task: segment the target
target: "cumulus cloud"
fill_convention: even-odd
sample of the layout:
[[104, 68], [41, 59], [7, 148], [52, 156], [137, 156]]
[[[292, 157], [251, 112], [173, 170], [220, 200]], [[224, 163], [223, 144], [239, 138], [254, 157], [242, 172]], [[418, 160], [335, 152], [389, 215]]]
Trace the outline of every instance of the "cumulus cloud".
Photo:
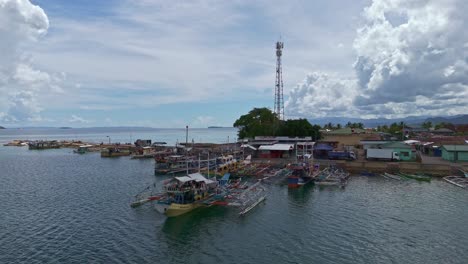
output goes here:
[[[398, 117], [421, 114], [441, 115], [450, 114], [466, 114], [468, 110], [468, 53], [468, 36], [465, 32], [468, 25], [466, 13], [468, 13], [468, 2], [463, 0], [449, 0], [445, 1], [433, 0], [375, 0], [363, 12], [364, 25], [358, 29], [353, 46], [357, 56], [354, 66], [356, 85], [350, 81], [342, 87], [343, 95], [327, 99], [316, 95], [324, 93], [332, 96], [329, 86], [330, 82], [339, 83], [343, 81], [338, 79], [332, 81], [325, 78], [323, 84], [319, 79], [312, 82], [314, 89], [305, 89], [304, 86], [310, 86], [307, 81], [300, 85], [291, 93], [288, 105], [304, 103], [304, 98], [310, 98], [306, 103], [311, 104], [310, 108], [324, 103], [331, 108], [327, 111], [311, 112], [311, 116], [332, 116], [341, 112], [346, 116], [345, 112], [341, 111], [343, 97], [352, 96], [352, 101], [349, 113], [360, 113], [360, 115]], [[291, 111], [295, 111], [306, 106], [293, 106]], [[338, 104], [334, 104], [334, 99]]]
[[39, 7], [26, 0], [0, 0], [0, 51], [1, 49], [0, 58], [0, 116], [2, 121], [7, 122], [36, 121], [41, 120], [39, 113], [42, 109], [39, 105], [37, 98], [38, 94], [42, 92], [64, 92], [58, 84], [66, 77], [62, 74], [50, 74], [40, 70], [34, 69], [32, 58], [28, 57], [25, 51], [27, 47], [46, 34], [49, 26], [49, 22], [47, 17], [43, 10]]
[[325, 73], [316, 72], [308, 75], [303, 82], [297, 85], [290, 93], [289, 99], [284, 106], [288, 110], [288, 114], [290, 114], [301, 117], [308, 117], [312, 116], [321, 117], [327, 116], [331, 114], [336, 115], [343, 115], [353, 107], [353, 99], [356, 95], [356, 82], [353, 80], [342, 79]]

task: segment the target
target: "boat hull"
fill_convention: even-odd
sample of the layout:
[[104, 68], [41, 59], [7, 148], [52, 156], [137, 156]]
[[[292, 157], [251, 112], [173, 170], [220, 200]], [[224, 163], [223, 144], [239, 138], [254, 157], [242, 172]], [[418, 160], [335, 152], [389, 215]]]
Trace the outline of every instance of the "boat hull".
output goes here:
[[155, 207], [157, 211], [164, 214], [168, 217], [174, 217], [182, 215], [191, 211], [197, 208], [204, 206], [204, 204], [200, 203], [181, 204], [173, 203], [169, 204], [165, 204], [157, 203]]
[[313, 180], [313, 178], [304, 178], [292, 176], [293, 177], [288, 177], [288, 188], [299, 188], [307, 184]]

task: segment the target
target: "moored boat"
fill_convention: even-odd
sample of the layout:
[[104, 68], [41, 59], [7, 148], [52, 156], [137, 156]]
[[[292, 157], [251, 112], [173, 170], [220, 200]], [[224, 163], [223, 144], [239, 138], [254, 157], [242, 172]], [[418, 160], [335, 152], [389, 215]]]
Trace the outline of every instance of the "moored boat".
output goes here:
[[173, 217], [181, 215], [191, 211], [197, 208], [210, 205], [206, 203], [212, 196], [216, 194], [217, 181], [207, 179], [199, 173], [187, 174], [189, 175], [174, 178], [164, 185], [164, 190], [163, 197], [156, 201], [155, 207], [159, 212], [164, 214], [168, 217]]
[[447, 176], [442, 178], [444, 179], [444, 180], [456, 186], [463, 188], [467, 188], [468, 186], [468, 178], [459, 176]]
[[431, 181], [431, 177], [430, 176], [420, 175], [411, 174], [403, 173], [399, 173], [400, 176], [403, 177], [410, 179], [413, 179], [419, 181], [424, 181], [429, 182]]
[[83, 154], [84, 154], [90, 151], [90, 147], [91, 148], [94, 146], [92, 145], [83, 145], [79, 146], [75, 151], [74, 149], [74, 153]]
[[312, 169], [310, 167], [308, 163], [301, 163], [297, 164], [292, 164], [287, 167], [291, 170], [291, 175], [289, 175], [287, 179], [288, 181], [288, 188], [298, 188], [303, 186], [313, 181], [318, 174], [320, 173], [319, 164], [315, 164]]

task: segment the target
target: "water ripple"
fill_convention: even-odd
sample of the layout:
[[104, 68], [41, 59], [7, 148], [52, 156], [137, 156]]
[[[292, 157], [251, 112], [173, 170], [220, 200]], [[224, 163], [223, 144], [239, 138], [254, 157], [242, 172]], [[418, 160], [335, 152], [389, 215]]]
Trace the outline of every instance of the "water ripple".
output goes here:
[[288, 190], [286, 186], [268, 185], [268, 199], [244, 217], [239, 217], [233, 208], [215, 207], [196, 210], [181, 217], [166, 219], [149, 206], [133, 209], [128, 206], [132, 196], [155, 179], [152, 173], [153, 161], [134, 161], [127, 158], [101, 159], [98, 154], [75, 155], [68, 150], [32, 151], [22, 148], [0, 148], [0, 202], [0, 211], [5, 212], [0, 219], [0, 263], [155, 263], [340, 263], [465, 263], [468, 254], [462, 245], [468, 244], [468, 230], [464, 227], [468, 217], [467, 192], [438, 180], [428, 183], [388, 181], [382, 178], [352, 177], [346, 189], [308, 187], [297, 190]]

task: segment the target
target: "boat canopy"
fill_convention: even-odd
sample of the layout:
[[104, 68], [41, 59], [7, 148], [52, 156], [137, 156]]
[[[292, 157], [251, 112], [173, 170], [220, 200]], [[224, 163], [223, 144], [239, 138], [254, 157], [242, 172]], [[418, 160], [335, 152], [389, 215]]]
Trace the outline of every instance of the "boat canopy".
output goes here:
[[204, 182], [207, 184], [213, 183], [214, 181], [207, 179], [201, 174], [199, 173], [194, 173], [186, 176], [176, 177], [174, 178], [178, 181], [183, 183], [191, 181], [200, 182]]
[[213, 183], [213, 181], [205, 178], [202, 174], [198, 173], [192, 173], [194, 174], [189, 174], [188, 177], [189, 177], [193, 180], [197, 182], [205, 182], [207, 184]]
[[259, 147], [259, 150], [269, 150], [284, 151], [288, 151], [294, 149], [294, 144], [275, 144], [273, 145], [263, 145]]
[[190, 177], [186, 176], [181, 176], [179, 177], [175, 177], [175, 179], [183, 183], [194, 180]]
[[258, 150], [256, 148], [248, 144], [243, 144], [242, 143], [241, 148], [246, 148], [247, 147], [253, 150]]
[[83, 145], [79, 146], [79, 148], [86, 148], [93, 147], [93, 145]]

